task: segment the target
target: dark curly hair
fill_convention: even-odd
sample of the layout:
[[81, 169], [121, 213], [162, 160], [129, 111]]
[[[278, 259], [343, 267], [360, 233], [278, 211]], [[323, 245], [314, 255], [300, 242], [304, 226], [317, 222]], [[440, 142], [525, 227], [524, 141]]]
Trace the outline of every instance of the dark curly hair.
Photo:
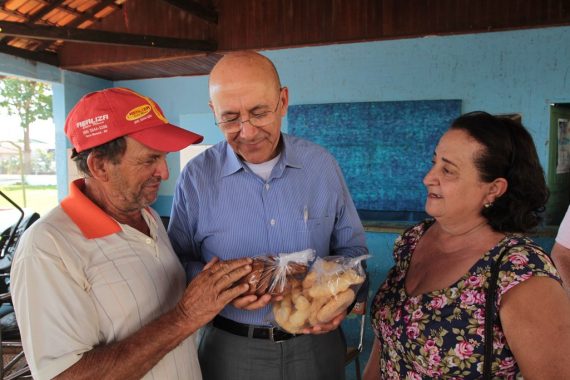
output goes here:
[[76, 164], [78, 170], [86, 176], [90, 177], [91, 173], [87, 164], [87, 159], [90, 154], [94, 154], [99, 158], [109, 159], [112, 163], [116, 164], [120, 163], [121, 159], [125, 153], [127, 144], [125, 137], [120, 137], [103, 144], [80, 152], [76, 152], [75, 147], [72, 152], [71, 158]]
[[482, 215], [486, 218], [493, 229], [500, 232], [528, 232], [538, 225], [541, 220], [540, 214], [544, 211], [549, 194], [545, 179], [544, 172], [540, 164], [534, 142], [530, 134], [521, 123], [506, 117], [494, 116], [485, 112], [477, 111], [465, 114], [453, 121], [450, 129], [462, 130], [467, 133], [484, 147], [482, 153], [474, 160], [482, 181], [491, 182], [498, 178], [505, 178], [508, 183], [507, 191], [501, 197], [497, 198], [491, 207], [482, 209]]

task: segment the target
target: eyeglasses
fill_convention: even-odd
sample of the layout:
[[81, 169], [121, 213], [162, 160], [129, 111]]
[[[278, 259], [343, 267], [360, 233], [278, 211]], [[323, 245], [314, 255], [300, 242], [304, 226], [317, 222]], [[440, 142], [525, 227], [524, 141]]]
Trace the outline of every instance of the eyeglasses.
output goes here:
[[214, 123], [226, 133], [237, 133], [241, 131], [244, 123], [248, 122], [254, 127], [259, 128], [264, 127], [272, 123], [276, 120], [276, 113], [279, 106], [281, 102], [281, 90], [280, 92], [278, 101], [276, 106], [273, 111], [266, 111], [256, 114], [252, 114], [249, 119], [241, 121], [238, 115], [234, 119], [220, 121]]

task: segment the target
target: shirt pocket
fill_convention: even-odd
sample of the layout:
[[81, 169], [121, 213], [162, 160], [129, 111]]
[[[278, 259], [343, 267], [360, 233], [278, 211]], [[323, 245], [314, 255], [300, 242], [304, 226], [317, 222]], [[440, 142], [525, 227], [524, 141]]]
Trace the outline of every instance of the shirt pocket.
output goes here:
[[328, 216], [323, 217], [311, 218], [305, 220], [299, 220], [297, 231], [299, 235], [299, 241], [304, 243], [304, 247], [301, 249], [311, 248], [316, 250], [318, 256], [324, 256], [329, 255], [330, 247], [330, 241], [334, 226], [334, 217]]

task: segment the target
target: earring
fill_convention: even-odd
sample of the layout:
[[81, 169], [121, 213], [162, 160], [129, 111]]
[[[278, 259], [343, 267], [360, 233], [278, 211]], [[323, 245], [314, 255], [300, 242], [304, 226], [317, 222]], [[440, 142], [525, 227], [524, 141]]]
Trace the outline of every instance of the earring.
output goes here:
[[491, 207], [493, 204], [492, 202], [489, 202], [484, 204], [484, 208], [488, 208], [487, 209]]

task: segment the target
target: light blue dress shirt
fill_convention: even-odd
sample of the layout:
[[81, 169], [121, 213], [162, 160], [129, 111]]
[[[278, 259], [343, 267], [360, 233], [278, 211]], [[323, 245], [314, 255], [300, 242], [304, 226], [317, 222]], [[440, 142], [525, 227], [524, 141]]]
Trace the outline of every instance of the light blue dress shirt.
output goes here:
[[[237, 156], [225, 140], [210, 148], [189, 162], [183, 170], [177, 182], [168, 232], [173, 246], [187, 270], [188, 280], [201, 271], [205, 263], [216, 256], [223, 260], [300, 251], [309, 248], [315, 249], [318, 256], [337, 255], [359, 256], [368, 253], [364, 231], [340, 169], [335, 159], [323, 148], [313, 143], [282, 133], [282, 153], [267, 182], [254, 174]], [[268, 325], [269, 306], [253, 311], [238, 310], [229, 304], [221, 313], [224, 317], [246, 324]]]

